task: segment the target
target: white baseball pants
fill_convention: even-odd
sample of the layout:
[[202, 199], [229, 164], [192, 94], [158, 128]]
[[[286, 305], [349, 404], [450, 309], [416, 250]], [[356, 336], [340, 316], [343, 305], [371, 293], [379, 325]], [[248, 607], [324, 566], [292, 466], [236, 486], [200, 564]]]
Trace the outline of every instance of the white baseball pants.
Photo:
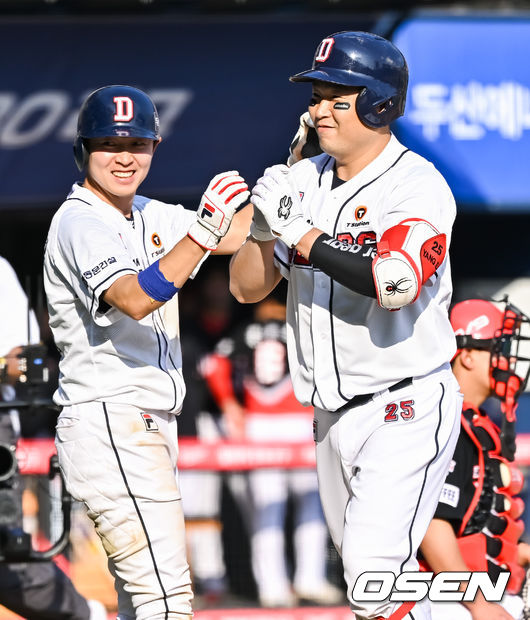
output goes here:
[[[333, 541], [342, 558], [351, 609], [361, 618], [389, 617], [401, 604], [388, 601], [370, 602], [356, 600], [352, 593], [358, 577], [366, 571], [391, 571], [397, 576], [403, 572], [418, 570], [416, 553], [434, 513], [459, 434], [462, 396], [450, 368], [446, 365], [424, 377], [413, 379], [412, 384], [393, 392], [386, 390], [376, 393], [367, 404], [349, 409], [339, 414], [315, 408], [315, 432], [318, 480], [323, 509]], [[429, 601], [416, 604], [406, 618], [413, 620], [430, 620]]]
[[183, 515], [176, 466], [178, 446], [177, 439], [177, 422], [174, 414], [156, 411], [147, 412], [135, 407], [94, 402], [64, 408], [59, 417], [56, 429], [56, 443], [60, 465], [69, 491], [74, 498], [85, 503], [109, 559], [109, 568], [115, 579], [120, 618], [162, 620], [191, 618], [191, 584], [186, 555]]

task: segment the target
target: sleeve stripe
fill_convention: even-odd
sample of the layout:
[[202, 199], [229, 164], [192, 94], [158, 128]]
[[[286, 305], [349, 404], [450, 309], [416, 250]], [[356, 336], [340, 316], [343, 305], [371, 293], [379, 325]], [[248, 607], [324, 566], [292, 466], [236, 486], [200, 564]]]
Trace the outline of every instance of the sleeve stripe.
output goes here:
[[117, 274], [122, 273], [122, 272], [136, 274], [137, 272], [129, 268], [123, 268], [111, 274], [104, 280], [95, 287], [92, 292], [92, 301], [90, 311], [91, 316], [94, 316], [93, 311], [94, 311], [94, 307], [96, 300], [99, 308], [99, 297], [98, 290], [100, 290], [102, 286]]
[[138, 272], [131, 268], [122, 268], [111, 274], [97, 285], [93, 290], [93, 294], [95, 295], [102, 286], [111, 279], [117, 274], [122, 272], [131, 273], [136, 275]]

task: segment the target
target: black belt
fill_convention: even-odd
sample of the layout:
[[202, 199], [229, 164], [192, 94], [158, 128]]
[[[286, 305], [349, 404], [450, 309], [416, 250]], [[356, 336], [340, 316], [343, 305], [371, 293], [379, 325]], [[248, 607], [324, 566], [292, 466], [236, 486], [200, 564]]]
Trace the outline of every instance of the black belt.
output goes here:
[[[356, 395], [345, 404], [334, 412], [339, 413], [345, 410], [349, 409], [366, 404], [372, 399], [376, 392], [370, 394], [366, 394]], [[406, 387], [412, 385], [412, 377], [408, 377], [389, 387], [388, 390], [389, 392], [393, 392]]]

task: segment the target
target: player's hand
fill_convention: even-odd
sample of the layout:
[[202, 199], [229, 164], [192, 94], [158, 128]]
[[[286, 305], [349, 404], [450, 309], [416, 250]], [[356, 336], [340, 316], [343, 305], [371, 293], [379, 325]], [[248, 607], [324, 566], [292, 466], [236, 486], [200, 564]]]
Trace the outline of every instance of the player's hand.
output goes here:
[[251, 201], [255, 208], [259, 210], [266, 220], [273, 235], [277, 236], [289, 247], [295, 247], [302, 237], [313, 228], [305, 219], [302, 210], [301, 202], [296, 189], [292, 187], [289, 181], [289, 168], [285, 165], [277, 165], [266, 169], [263, 177], [259, 179], [252, 191]]
[[210, 250], [215, 250], [220, 240], [228, 231], [232, 218], [239, 207], [246, 203], [249, 197], [248, 187], [244, 180], [237, 171], [228, 171], [217, 175], [212, 179], [203, 195], [197, 211], [197, 219], [191, 226], [187, 235], [203, 248]]
[[290, 166], [299, 161], [305, 158], [316, 156], [322, 153], [317, 134], [308, 111], [300, 115], [300, 122], [298, 130], [293, 139], [289, 148], [289, 157], [286, 164]]

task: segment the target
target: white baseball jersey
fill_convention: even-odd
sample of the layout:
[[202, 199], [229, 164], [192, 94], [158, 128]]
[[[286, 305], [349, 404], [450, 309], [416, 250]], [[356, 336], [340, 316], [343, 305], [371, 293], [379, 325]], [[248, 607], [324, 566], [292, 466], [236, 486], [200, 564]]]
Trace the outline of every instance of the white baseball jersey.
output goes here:
[[53, 400], [63, 406], [95, 401], [119, 404], [133, 404], [142, 408], [178, 412], [181, 408], [185, 390], [182, 374], [176, 297], [138, 322], [100, 301], [101, 295], [115, 280], [126, 274], [136, 274], [166, 254], [185, 234], [197, 215], [180, 205], [171, 205], [139, 196], [135, 197], [130, 221], [86, 188], [75, 183], [70, 194], [52, 219], [47, 241], [44, 264], [44, 279], [50, 316], [50, 324], [56, 344], [61, 353], [59, 384]]
[[[412, 304], [394, 312], [381, 308], [376, 300], [353, 292], [311, 265], [299, 254], [278, 240], [275, 249], [275, 264], [289, 281], [287, 307], [289, 362], [296, 396], [304, 404], [335, 411], [356, 395], [380, 391], [407, 377], [422, 376], [448, 362], [456, 350], [454, 334], [448, 319], [448, 307], [453, 293], [448, 255], [438, 270], [424, 285], [417, 300]], [[401, 145], [393, 135], [382, 153], [352, 179], [332, 189], [335, 159], [326, 154], [300, 161], [291, 168], [291, 179], [299, 192], [308, 219], [316, 228], [354, 245], [354, 251], [375, 253], [375, 243], [387, 229], [408, 218], [422, 218], [447, 235], [448, 247], [456, 211], [454, 199], [447, 184], [431, 163]]]

